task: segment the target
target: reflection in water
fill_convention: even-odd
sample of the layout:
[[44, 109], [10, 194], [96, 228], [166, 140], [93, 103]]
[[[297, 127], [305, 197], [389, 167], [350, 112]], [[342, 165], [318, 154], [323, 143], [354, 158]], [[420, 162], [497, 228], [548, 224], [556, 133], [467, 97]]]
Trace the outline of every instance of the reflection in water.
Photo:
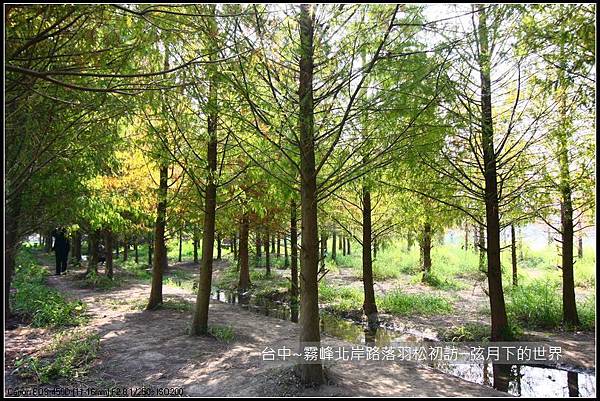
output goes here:
[[[592, 397], [596, 395], [595, 380], [595, 371], [569, 371], [547, 366], [536, 365], [462, 364], [452, 364], [436, 362], [434, 368], [448, 374], [459, 377], [468, 381], [494, 387], [498, 390], [517, 396], [528, 397]], [[362, 325], [350, 320], [346, 320], [327, 313], [322, 313], [320, 323], [321, 333], [339, 338], [354, 344], [364, 344], [381, 347], [409, 342], [425, 342], [435, 340], [429, 333], [404, 326], [400, 331], [392, 330], [381, 327], [366, 328]], [[242, 308], [284, 320], [298, 321], [299, 307], [298, 302], [278, 303], [252, 295], [248, 292], [242, 294], [237, 292], [216, 290], [212, 299], [233, 304], [239, 303]]]
[[579, 388], [578, 381], [579, 375], [575, 372], [567, 372], [567, 379], [568, 383], [569, 397], [579, 397]]

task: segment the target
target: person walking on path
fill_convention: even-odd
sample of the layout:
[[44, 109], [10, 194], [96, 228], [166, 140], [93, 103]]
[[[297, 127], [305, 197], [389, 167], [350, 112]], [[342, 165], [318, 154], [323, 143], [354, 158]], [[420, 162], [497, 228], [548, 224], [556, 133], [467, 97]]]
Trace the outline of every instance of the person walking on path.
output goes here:
[[69, 241], [66, 236], [64, 228], [54, 229], [52, 235], [54, 238], [54, 244], [52, 249], [54, 250], [56, 258], [56, 276], [66, 272], [67, 266], [68, 254], [70, 247]]

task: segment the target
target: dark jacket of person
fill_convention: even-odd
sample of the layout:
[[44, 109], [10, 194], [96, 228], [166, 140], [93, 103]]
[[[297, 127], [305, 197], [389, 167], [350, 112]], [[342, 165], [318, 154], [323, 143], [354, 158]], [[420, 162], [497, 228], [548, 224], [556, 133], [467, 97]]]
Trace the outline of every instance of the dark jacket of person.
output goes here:
[[57, 231], [54, 235], [55, 239], [54, 244], [53, 250], [54, 249], [57, 255], [63, 256], [67, 256], [68, 253], [70, 248], [69, 242], [65, 235], [63, 231]]

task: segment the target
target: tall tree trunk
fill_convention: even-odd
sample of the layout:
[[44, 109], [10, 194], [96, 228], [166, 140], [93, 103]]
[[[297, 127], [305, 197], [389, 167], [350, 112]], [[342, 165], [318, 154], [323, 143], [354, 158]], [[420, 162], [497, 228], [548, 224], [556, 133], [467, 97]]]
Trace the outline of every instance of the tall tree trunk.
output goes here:
[[180, 229], [178, 234], [180, 235], [178, 237], [179, 241], [178, 258], [178, 262], [182, 262], [182, 229]]
[[327, 241], [324, 233], [321, 233], [320, 244], [320, 262], [321, 270], [323, 270], [324, 272], [325, 266], [325, 261], [327, 249]]
[[238, 237], [237, 232], [234, 232], [232, 240], [232, 250], [234, 262], [238, 260], [238, 250], [237, 245]]
[[52, 244], [52, 238], [51, 231], [53, 230], [48, 230], [46, 233], [45, 251], [46, 253], [50, 253], [51, 252]]
[[246, 292], [250, 286], [249, 265], [248, 244], [249, 226], [248, 215], [245, 213], [242, 218], [240, 226], [239, 251], [239, 272], [240, 276], [239, 278], [238, 289], [242, 292]]
[[106, 256], [105, 267], [106, 275], [112, 279], [113, 277], [113, 233], [109, 228], [105, 233], [105, 249], [106, 253], [105, 258]]
[[298, 251], [297, 244], [298, 234], [297, 227], [296, 202], [291, 199], [290, 206], [290, 243], [291, 265], [290, 307], [292, 311], [292, 321], [297, 322], [298, 320], [298, 297], [299, 293], [298, 282]]
[[464, 233], [465, 231], [464, 244], [464, 250], [467, 251], [469, 247], [469, 229], [468, 224], [469, 223], [465, 222], [465, 226]]
[[431, 272], [432, 261], [431, 260], [431, 250], [432, 246], [431, 237], [431, 224], [428, 222], [423, 225], [422, 253], [422, 268], [423, 272], [422, 281], [426, 282]]
[[139, 262], [138, 244], [138, 239], [136, 238], [134, 242], [134, 259], [136, 264], [140, 263]]
[[347, 241], [347, 254], [350, 255], [351, 255], [351, 246], [350, 239], [348, 236]]
[[269, 234], [268, 229], [265, 236], [264, 246], [265, 256], [265, 260], [266, 276], [269, 277], [271, 273], [270, 262], [270, 247]]
[[373, 279], [372, 260], [371, 250], [372, 246], [371, 195], [369, 190], [363, 186], [363, 210], [362, 239], [363, 243], [362, 252], [362, 261], [363, 279], [364, 297], [363, 310], [368, 320], [369, 327], [373, 327], [377, 325], [378, 321], [378, 312], [375, 299]]
[[260, 232], [258, 228], [257, 227], [256, 236], [256, 242], [255, 240], [256, 248], [256, 259], [257, 259], [256, 264], [258, 267], [260, 260], [260, 259], [262, 256], [262, 242], [260, 238]]
[[284, 240], [284, 267], [288, 268], [289, 264], [288, 250], [287, 243], [287, 237], [285, 234], [283, 238]]
[[146, 310], [152, 310], [163, 303], [162, 292], [163, 273], [167, 267], [167, 254], [165, 240], [166, 214], [167, 204], [168, 178], [168, 163], [162, 162], [160, 166], [160, 175], [158, 192], [157, 215], [154, 233], [154, 260], [152, 266], [152, 277], [151, 290], [148, 304]]
[[478, 241], [479, 255], [479, 270], [482, 272], [487, 273], [486, 260], [485, 239], [484, 226], [480, 224], [479, 229]]
[[276, 245], [276, 257], [279, 258], [281, 257], [281, 239], [279, 233], [277, 234]]
[[129, 240], [128, 237], [125, 237], [124, 242], [123, 259], [123, 261], [127, 261], [128, 259], [129, 244]]
[[331, 256], [334, 261], [336, 258], [337, 239], [336, 231], [334, 228], [332, 235], [332, 251]]
[[[215, 230], [216, 210], [217, 148], [218, 139], [217, 134], [218, 115], [217, 84], [217, 72], [215, 64], [208, 64], [207, 71], [209, 79], [208, 98], [208, 124], [207, 131], [209, 139], [207, 147], [207, 158], [208, 170], [206, 179], [205, 208], [202, 250], [202, 259], [196, 305], [193, 318], [191, 330], [191, 335], [208, 334], [208, 316], [211, 288]], [[213, 4], [210, 9], [213, 16], [209, 19], [210, 35], [214, 37], [211, 41], [215, 41], [218, 33], [215, 15], [217, 7]], [[209, 60], [215, 61], [217, 54], [216, 49], [211, 50]], [[212, 43], [211, 48], [216, 44]]]
[[491, 341], [501, 341], [508, 338], [508, 325], [502, 283], [500, 251], [500, 230], [497, 174], [496, 169], [496, 156], [494, 146], [494, 138], [492, 114], [491, 89], [491, 57], [488, 42], [488, 31], [486, 6], [478, 5], [479, 17], [478, 33], [479, 49], [479, 65], [481, 84], [481, 126], [485, 184], [485, 197], [487, 232], [487, 242], [488, 280], [492, 327], [491, 332]]
[[[313, 96], [313, 59], [314, 5], [302, 4], [300, 8], [299, 22], [300, 30], [300, 64], [299, 97], [300, 101], [299, 114], [300, 148], [301, 182], [301, 212], [302, 218], [301, 275], [300, 328], [300, 352], [305, 344], [320, 347], [320, 337], [317, 276], [318, 270], [319, 248], [317, 212], [317, 175], [315, 159], [314, 113]], [[309, 385], [319, 385], [324, 382], [324, 377], [321, 363], [306, 364], [301, 361], [297, 367], [302, 383]]]
[[343, 256], [346, 256], [347, 252], [347, 244], [346, 237], [344, 236], [342, 236], [341, 239], [342, 246]]
[[148, 237], [148, 267], [151, 268], [152, 266], [153, 247], [152, 245], [153, 243], [152, 235], [150, 234]]
[[197, 262], [198, 264], [198, 236], [199, 238], [198, 233], [197, 227], [194, 227], [193, 238], [193, 255], [195, 265]]
[[512, 272], [512, 276], [513, 286], [517, 286], [518, 284], [517, 269], [517, 261], [516, 242], [515, 229], [514, 224], [511, 224], [511, 252]]
[[583, 242], [581, 234], [578, 238], [578, 245], [577, 249], [578, 257], [579, 259], [583, 258]]
[[222, 258], [222, 247], [221, 236], [220, 232], [217, 232], [217, 260], [221, 260]]
[[94, 230], [89, 234], [88, 239], [89, 243], [88, 250], [88, 264], [86, 274], [94, 273], [97, 274], [98, 270], [97, 271], [98, 259], [99, 259], [98, 254], [98, 250], [100, 234], [99, 230]]
[[75, 234], [74, 241], [74, 256], [78, 264], [80, 264], [82, 259], [82, 250], [81, 252], [82, 244], [82, 236], [81, 231], [82, 230], [78, 229]]

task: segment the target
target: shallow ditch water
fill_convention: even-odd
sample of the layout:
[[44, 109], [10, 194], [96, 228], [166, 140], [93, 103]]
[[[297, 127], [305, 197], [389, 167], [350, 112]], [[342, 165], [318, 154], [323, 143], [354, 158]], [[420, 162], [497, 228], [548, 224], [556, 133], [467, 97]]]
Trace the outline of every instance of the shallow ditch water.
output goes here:
[[[594, 397], [596, 393], [595, 382], [595, 370], [569, 366], [515, 365], [494, 365], [490, 362], [486, 364], [469, 364], [429, 363], [430, 366], [442, 372], [476, 383], [489, 386], [515, 396], [530, 397]], [[327, 312], [321, 312], [321, 333], [356, 344], [372, 344], [380, 347], [387, 346], [394, 346], [410, 342], [419, 342], [438, 341], [436, 334], [432, 330], [406, 326], [392, 326], [383, 322], [379, 328], [369, 330], [362, 324], [350, 319], [344, 319]], [[231, 304], [237, 304], [244, 309], [285, 320], [297, 321], [298, 312], [284, 302], [271, 300], [250, 295], [239, 296], [237, 292], [215, 289], [212, 295], [214, 300]]]

